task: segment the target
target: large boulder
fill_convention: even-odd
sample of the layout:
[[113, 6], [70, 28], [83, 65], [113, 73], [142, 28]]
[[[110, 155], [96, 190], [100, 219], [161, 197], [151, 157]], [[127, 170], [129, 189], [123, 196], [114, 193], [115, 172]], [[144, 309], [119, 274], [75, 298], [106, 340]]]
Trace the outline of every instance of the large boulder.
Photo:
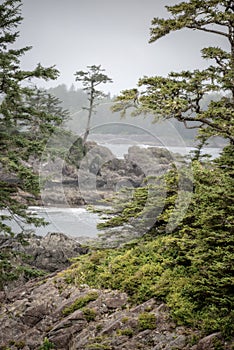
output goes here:
[[[137, 146], [132, 146], [128, 149], [128, 153], [124, 157], [124, 159], [120, 159], [114, 158], [104, 163], [99, 168], [95, 175], [88, 173], [88, 177], [92, 184], [95, 184], [98, 191], [106, 191], [115, 192], [124, 187], [131, 187], [136, 188], [141, 186], [145, 178], [149, 176], [159, 176], [167, 172], [171, 167], [172, 162], [177, 165], [184, 160], [177, 154], [173, 154], [166, 149], [155, 147], [144, 148]], [[87, 179], [84, 175], [83, 179], [88, 183]]]
[[137, 146], [133, 146], [128, 149], [128, 153], [125, 157], [126, 161], [134, 165], [139, 169], [141, 169], [145, 176], [152, 176], [150, 175], [156, 176], [161, 175], [167, 171], [172, 163], [176, 161], [175, 155], [170, 152], [166, 149], [157, 147], [152, 147], [144, 148]]

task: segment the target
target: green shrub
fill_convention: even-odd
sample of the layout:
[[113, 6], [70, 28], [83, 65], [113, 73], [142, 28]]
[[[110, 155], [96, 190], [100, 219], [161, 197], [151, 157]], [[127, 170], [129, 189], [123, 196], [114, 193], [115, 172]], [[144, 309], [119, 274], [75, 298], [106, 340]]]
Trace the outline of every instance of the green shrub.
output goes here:
[[94, 309], [88, 308], [83, 308], [81, 309], [83, 313], [85, 318], [88, 322], [93, 321], [94, 321], [97, 315], [97, 313]]
[[23, 349], [25, 346], [25, 342], [23, 341], [11, 341], [10, 340], [9, 345], [16, 347], [18, 349]]
[[82, 308], [87, 305], [90, 301], [93, 301], [97, 299], [98, 297], [98, 293], [96, 292], [90, 292], [84, 296], [77, 299], [76, 300], [74, 303], [69, 306], [64, 308], [62, 312], [64, 316], [68, 316], [69, 315], [75, 311]]
[[46, 275], [46, 272], [42, 270], [36, 269], [38, 268], [34, 268], [27, 266], [20, 266], [16, 269], [18, 269], [19, 273], [24, 275], [24, 277], [28, 280], [34, 278], [41, 277]]
[[54, 344], [49, 341], [48, 338], [45, 338], [43, 343], [41, 347], [40, 346], [39, 350], [47, 350], [54, 349]]
[[233, 336], [234, 328], [234, 315], [232, 311], [234, 303], [233, 284], [233, 254], [234, 236], [231, 229], [234, 223], [233, 218], [233, 199], [231, 193], [234, 181], [219, 168], [196, 163], [194, 167], [194, 191], [190, 206], [179, 226], [173, 232], [166, 232], [165, 227], [173, 209], [171, 205], [175, 200], [176, 187], [173, 181], [168, 190], [167, 204], [150, 231], [141, 238], [132, 243], [117, 249], [107, 249], [100, 252], [95, 251], [80, 257], [74, 265], [64, 273], [65, 277], [77, 284], [85, 283], [94, 288], [107, 288], [127, 292], [129, 297], [129, 303], [138, 304], [153, 298], [163, 301], [169, 306], [173, 318], [177, 324], [186, 325], [199, 329], [206, 335], [220, 330], [225, 337]]
[[151, 313], [144, 312], [139, 315], [138, 320], [139, 329], [142, 330], [150, 329], [151, 330], [156, 328], [156, 316], [152, 313]]
[[126, 328], [122, 329], [118, 329], [117, 332], [118, 335], [125, 335], [131, 337], [132, 337], [134, 333], [133, 329], [129, 328]]
[[121, 321], [121, 322], [125, 324], [129, 321], [129, 317], [126, 316], [122, 318]]

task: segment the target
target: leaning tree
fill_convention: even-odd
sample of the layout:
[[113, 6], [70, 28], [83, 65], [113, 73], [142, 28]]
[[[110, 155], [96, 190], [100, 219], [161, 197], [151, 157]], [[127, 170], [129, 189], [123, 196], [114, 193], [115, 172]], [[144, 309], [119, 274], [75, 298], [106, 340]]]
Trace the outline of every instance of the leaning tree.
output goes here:
[[[111, 208], [107, 210], [99, 227], [108, 229], [110, 234], [128, 232], [133, 224], [138, 234], [143, 223], [143, 238], [133, 242], [114, 254], [108, 252], [95, 273], [95, 283], [101, 282], [102, 287], [118, 288], [129, 293], [133, 298], [145, 301], [152, 297], [165, 301], [169, 307], [174, 318], [181, 323], [202, 329], [205, 335], [220, 331], [229, 337], [234, 334], [233, 307], [234, 303], [233, 292], [233, 248], [234, 242], [233, 229], [234, 225], [233, 208], [234, 164], [233, 160], [234, 80], [234, 2], [221, 0], [189, 0], [167, 8], [169, 15], [167, 19], [156, 18], [152, 21], [151, 38], [152, 43], [171, 32], [185, 28], [223, 37], [230, 45], [229, 52], [216, 46], [202, 49], [203, 58], [210, 61], [210, 65], [205, 69], [170, 73], [167, 77], [145, 77], [139, 80], [137, 89], [125, 90], [116, 99], [113, 109], [124, 113], [129, 107], [135, 114], [146, 113], [154, 114], [156, 120], [162, 118], [175, 118], [189, 127], [197, 127], [201, 138], [205, 140], [215, 136], [224, 137], [228, 144], [216, 161], [194, 160], [191, 163], [192, 172], [187, 173], [187, 167], [181, 167], [179, 172], [175, 166], [162, 177], [156, 176], [155, 184], [150, 176], [150, 182], [143, 187], [131, 191], [129, 201], [125, 194], [124, 200], [116, 196], [110, 200]], [[82, 282], [88, 283], [90, 265], [86, 268], [81, 267], [83, 276], [88, 276]], [[143, 219], [150, 217], [151, 228], [149, 230]], [[204, 98], [211, 101], [204, 109]], [[214, 91], [219, 98], [213, 99]], [[160, 212], [156, 209], [161, 205]], [[151, 192], [156, 196], [150, 197]], [[159, 269], [155, 264], [159, 263]]]

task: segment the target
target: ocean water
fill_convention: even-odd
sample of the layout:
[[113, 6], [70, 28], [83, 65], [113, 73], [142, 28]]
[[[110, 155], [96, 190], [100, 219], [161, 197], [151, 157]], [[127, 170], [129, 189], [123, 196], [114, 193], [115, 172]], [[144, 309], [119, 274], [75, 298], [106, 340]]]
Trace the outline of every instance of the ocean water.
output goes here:
[[[23, 225], [24, 229], [29, 232], [32, 231], [39, 235], [43, 236], [50, 232], [58, 232], [66, 234], [73, 237], [96, 237], [98, 233], [96, 226], [99, 220], [98, 214], [91, 213], [82, 207], [75, 208], [45, 207], [29, 207], [29, 212], [37, 214], [37, 216], [43, 218], [49, 224], [45, 226], [36, 227], [33, 225]], [[10, 222], [6, 222], [11, 226], [15, 233], [19, 233], [22, 229], [21, 227], [22, 223], [18, 222], [18, 220], [11, 220]]]
[[[101, 220], [98, 215], [88, 211], [83, 207], [70, 208], [70, 207], [62, 208], [64, 207], [30, 207], [29, 209], [32, 213], [36, 213], [39, 217], [44, 218], [48, 223], [48, 225], [39, 227], [35, 227], [31, 225], [24, 225], [24, 229], [30, 231], [34, 231], [36, 234], [44, 236], [49, 232], [60, 232], [75, 237], [89, 237], [93, 238], [97, 236], [99, 232], [96, 227], [97, 223]], [[119, 144], [103, 143], [102, 145], [109, 148], [116, 157], [121, 158], [128, 152], [128, 148], [135, 144]], [[168, 151], [178, 153], [182, 155], [188, 155], [190, 151], [195, 148], [189, 147], [167, 147]], [[220, 148], [206, 148], [201, 152], [204, 154], [210, 154], [212, 158], [216, 158], [219, 154], [221, 150]], [[20, 233], [22, 229], [21, 224], [17, 219], [8, 222], [13, 229], [15, 233]], [[142, 144], [138, 144], [138, 146], [145, 147], [149, 147], [149, 145]]]
[[[106, 143], [102, 143], [102, 146], [104, 146], [110, 149], [113, 154], [118, 158], [123, 159], [124, 155], [128, 153], [128, 148], [134, 145], [144, 148], [152, 147], [146, 144], [138, 144], [134, 143], [130, 144], [118, 144]], [[165, 148], [170, 152], [177, 153], [178, 153], [182, 155], [182, 156], [186, 156], [190, 154], [190, 152], [195, 150], [197, 148], [191, 147], [187, 147], [169, 146]], [[217, 158], [221, 152], [221, 148], [210, 147], [208, 148], [209, 147], [202, 149], [201, 153], [202, 155], [207, 154], [211, 155], [211, 159]], [[155, 146], [160, 148], [164, 148], [166, 147], [160, 146]]]

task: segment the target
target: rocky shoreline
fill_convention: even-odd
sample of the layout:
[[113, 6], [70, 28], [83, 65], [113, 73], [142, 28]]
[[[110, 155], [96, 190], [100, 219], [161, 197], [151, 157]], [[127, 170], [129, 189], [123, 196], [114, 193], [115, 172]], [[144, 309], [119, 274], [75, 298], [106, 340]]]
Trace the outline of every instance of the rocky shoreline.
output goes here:
[[232, 350], [232, 345], [224, 341], [219, 332], [203, 337], [199, 331], [178, 325], [170, 318], [170, 311], [165, 304], [155, 299], [151, 299], [139, 305], [130, 305], [128, 299], [128, 295], [119, 291], [94, 289], [86, 285], [74, 286], [66, 277], [65, 268], [69, 268], [71, 258], [88, 252], [90, 248], [82, 246], [74, 239], [59, 233], [51, 233], [45, 237], [31, 236], [27, 238], [28, 244], [23, 246], [12, 238], [0, 237], [0, 248], [10, 245], [22, 253], [32, 256], [29, 262], [30, 266], [42, 269], [47, 272], [45, 276], [28, 281], [18, 280], [16, 284], [9, 285], [5, 292], [0, 292], [0, 350], [7, 350], [39, 350], [43, 349], [72, 350], [129, 350], [133, 349], [156, 350], [216, 350], [218, 344], [225, 350]]
[[[144, 148], [137, 146], [130, 146], [123, 159], [116, 158], [108, 148], [97, 144], [94, 142], [88, 142], [88, 152], [82, 161], [75, 165], [67, 162], [60, 158], [53, 158], [43, 163], [35, 160], [28, 164], [29, 167], [33, 167], [34, 171], [39, 174], [41, 189], [39, 196], [34, 197], [30, 194], [19, 189], [13, 197], [23, 204], [31, 206], [55, 206], [74, 207], [92, 204], [99, 204], [104, 200], [112, 197], [112, 195], [125, 187], [136, 188], [142, 186], [145, 182], [147, 177], [156, 177], [165, 173], [170, 169], [172, 164], [179, 168], [185, 162], [185, 158], [178, 154], [170, 152], [166, 149], [155, 147]], [[6, 181], [13, 184], [18, 181], [13, 174], [0, 174]]]
[[[31, 234], [23, 238], [28, 242], [23, 244], [15, 238], [0, 236], [0, 249], [9, 248], [19, 253], [13, 264], [37, 271], [41, 271], [43, 276], [32, 279], [23, 273], [17, 281], [10, 282], [0, 294], [0, 350], [44, 350], [48, 349], [67, 350], [131, 350], [135, 349], [150, 350], [233, 350], [233, 342], [228, 342], [223, 339], [220, 332], [213, 333], [205, 336], [198, 330], [176, 324], [170, 315], [170, 310], [162, 301], [153, 299], [137, 305], [130, 304], [128, 295], [117, 290], [95, 289], [91, 288], [87, 285], [73, 285], [66, 274], [73, 258], [87, 253], [94, 249], [92, 243], [86, 240], [82, 243], [77, 238], [69, 237], [60, 233], [50, 233], [43, 237]], [[53, 205], [63, 205], [64, 198], [71, 205], [95, 204], [101, 198], [107, 198], [122, 187], [131, 184], [132, 188], [141, 186], [148, 175], [159, 175], [169, 170], [172, 159], [178, 167], [183, 161], [181, 157], [169, 154], [165, 151], [154, 147], [146, 149], [133, 146], [123, 160], [114, 158], [105, 148], [97, 150], [95, 161], [92, 166], [81, 170], [80, 174], [75, 167], [68, 167], [63, 169], [63, 177], [56, 176], [56, 160], [53, 164], [45, 165], [43, 170], [45, 175], [52, 174], [42, 198], [38, 199], [38, 203]], [[115, 248], [112, 235], [105, 237], [105, 244], [107, 248]], [[125, 232], [119, 232], [117, 239], [117, 245], [127, 242]], [[87, 191], [84, 198], [82, 190], [93, 184], [94, 179], [97, 192]], [[104, 242], [102, 237], [94, 241], [96, 245]], [[84, 182], [77, 183], [80, 175]], [[20, 194], [27, 201], [27, 195]], [[103, 153], [103, 158], [98, 157]]]
[[[218, 343], [223, 349], [232, 349], [230, 344], [223, 342], [220, 332], [204, 337], [197, 331], [184, 327], [176, 325], [170, 317], [168, 309], [164, 303], [151, 299], [141, 305], [129, 306], [127, 294], [116, 291], [91, 289], [87, 286], [76, 287], [68, 284], [60, 274], [54, 274], [44, 278], [28, 282], [23, 287], [17, 288], [8, 293], [7, 303], [1, 302], [1, 308], [0, 327], [1, 331], [0, 340], [0, 349], [23, 350], [49, 349], [66, 350], [88, 350], [92, 349], [125, 350], [137, 349], [148, 350], [170, 350], [174, 349], [181, 350], [215, 350]], [[83, 306], [79, 308], [74, 307], [79, 301]], [[44, 346], [49, 343], [51, 347]]]

